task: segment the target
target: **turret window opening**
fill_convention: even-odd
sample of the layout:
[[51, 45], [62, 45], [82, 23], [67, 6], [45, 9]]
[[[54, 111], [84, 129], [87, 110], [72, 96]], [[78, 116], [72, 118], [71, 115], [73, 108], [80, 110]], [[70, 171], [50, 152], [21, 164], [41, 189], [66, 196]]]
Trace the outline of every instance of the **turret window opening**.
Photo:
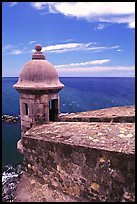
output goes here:
[[53, 100], [49, 101], [49, 109], [52, 110], [52, 101]]
[[25, 103], [25, 115], [28, 115], [28, 105], [29, 104]]
[[49, 121], [57, 121], [58, 119], [58, 107], [57, 109], [58, 105], [58, 99], [54, 99], [50, 101], [49, 102]]

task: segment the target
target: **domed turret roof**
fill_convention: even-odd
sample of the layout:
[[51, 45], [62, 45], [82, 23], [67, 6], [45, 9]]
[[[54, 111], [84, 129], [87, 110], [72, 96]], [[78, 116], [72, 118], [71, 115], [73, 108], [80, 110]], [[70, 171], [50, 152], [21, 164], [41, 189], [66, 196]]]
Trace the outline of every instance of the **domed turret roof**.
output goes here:
[[41, 51], [42, 47], [39, 43], [35, 47], [36, 51], [32, 56], [32, 60], [25, 64], [19, 76], [18, 82], [14, 85], [15, 88], [19, 90], [59, 90], [63, 88], [64, 86], [59, 80], [58, 74], [56, 70], [52, 64], [46, 60], [45, 61], [45, 57]]

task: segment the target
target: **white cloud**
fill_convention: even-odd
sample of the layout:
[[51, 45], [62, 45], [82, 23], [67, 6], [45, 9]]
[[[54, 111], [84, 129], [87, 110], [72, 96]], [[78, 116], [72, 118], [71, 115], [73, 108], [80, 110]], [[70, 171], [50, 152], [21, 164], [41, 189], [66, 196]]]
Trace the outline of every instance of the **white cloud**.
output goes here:
[[133, 76], [134, 78], [135, 72], [135, 67], [133, 66], [104, 66], [103, 64], [110, 62], [110, 59], [102, 59], [98, 60], [94, 60], [86, 62], [74, 63], [58, 65], [54, 66], [56, 69], [60, 77], [61, 76], [105, 76], [120, 76], [118, 75], [127, 76]]
[[135, 28], [135, 20], [134, 20], [130, 22], [129, 23], [129, 28]]
[[[129, 71], [134, 70], [134, 67], [129, 67], [119, 66], [115, 67], [117, 66], [112, 67], [114, 66], [110, 67], [106, 66], [100, 67], [101, 66], [97, 67], [89, 67], [83, 68], [79, 67], [77, 68], [73, 68], [73, 72], [74, 70], [77, 71], [75, 70], [82, 72], [86, 72], [84, 71], [89, 72], [93, 72], [108, 71], [112, 71], [112, 70], [116, 71], [120, 70], [121, 71]], [[67, 71], [72, 71], [72, 69], [70, 70], [71, 69], [67, 69]]]
[[[52, 45], [44, 47], [42, 47], [42, 51], [44, 52], [47, 51], [45, 52], [50, 52], [61, 53], [71, 51], [80, 51], [85, 50], [83, 51], [87, 50], [94, 51], [94, 52], [101, 51], [99, 52], [106, 50], [119, 48], [119, 46], [118, 45], [114, 46], [95, 46], [96, 43], [94, 42], [90, 42], [88, 43], [72, 43], [60, 44]], [[34, 51], [33, 49], [32, 51]]]
[[116, 50], [119, 52], [121, 52], [125, 50], [119, 49]]
[[10, 44], [6, 45], [2, 48], [6, 50], [12, 47], [12, 45]]
[[57, 65], [54, 67], [58, 69], [61, 68], [74, 68], [80, 66], [84, 67], [83, 66], [91, 65], [95, 65], [100, 64], [101, 65], [110, 61], [109, 59], [103, 59], [101, 60], [95, 60], [84, 62], [77, 63], [73, 63], [61, 65]]
[[67, 39], [63, 41], [65, 42], [71, 42], [76, 40], [69, 38], [71, 39]]
[[44, 9], [45, 9], [46, 5], [47, 7], [48, 1], [47, 3], [45, 2], [34, 2], [30, 4], [35, 8], [39, 10]]
[[122, 23], [127, 23], [129, 28], [135, 28], [135, 19], [134, 21], [135, 16], [133, 15], [127, 15], [125, 16], [120, 16], [122, 17], [117, 16], [113, 16], [110, 18], [104, 17], [100, 18], [100, 22], [115, 23], [121, 24]]
[[33, 40], [29, 42], [29, 44], [33, 44], [37, 42], [38, 41], [33, 41]]
[[25, 53], [24, 51], [26, 51], [27, 52], [25, 47], [21, 48], [19, 48], [21, 47], [16, 45], [10, 44], [6, 44], [8, 45], [4, 45], [2, 49], [3, 53], [3, 54], [8, 55], [17, 55]]
[[45, 51], [58, 52], [63, 52], [68, 51], [72, 50], [70, 51], [78, 49], [80, 46], [81, 48], [81, 43], [68, 43], [64, 44], [60, 44], [52, 45], [45, 47], [42, 48], [43, 53]]
[[10, 44], [3, 46], [3, 51], [8, 50], [13, 48], [14, 46]]
[[[126, 73], [130, 73], [131, 76], [131, 73], [134, 77], [135, 71], [135, 67], [133, 66], [97, 66], [87, 67], [83, 67], [79, 66], [79, 67], [68, 68], [62, 67], [61, 69], [61, 67], [56, 69], [58, 73], [61, 77], [61, 75], [69, 76], [69, 75], [73, 76], [73, 73], [76, 77], [77, 76], [81, 73], [83, 73], [85, 75], [89, 76], [94, 76], [94, 74], [96, 75], [105, 73], [108, 75], [106, 76], [111, 76], [112, 73], [118, 76], [120, 72], [127, 74], [125, 75], [129, 75]], [[91, 75], [90, 74], [91, 72]]]
[[[100, 43], [95, 42], [83, 43], [74, 42], [72, 43], [66, 43], [51, 45], [47, 46], [43, 46], [42, 48], [42, 52], [60, 53], [76, 51], [87, 51], [98, 52], [102, 52], [108, 50], [115, 50], [120, 51], [119, 45], [109, 46], [98, 46], [96, 45]], [[10, 55], [10, 54], [13, 55], [24, 54], [31, 53], [37, 51], [34, 49], [30, 50], [30, 46], [24, 46], [24, 44], [18, 45], [19, 46], [15, 45], [8, 44], [4, 46], [3, 46], [2, 50], [3, 54]], [[36, 42], [37, 41], [30, 41], [29, 44], [30, 45]]]
[[[30, 49], [30, 46], [24, 46], [24, 43], [19, 43], [18, 45], [8, 44], [3, 46], [2, 49], [3, 54], [8, 55], [14, 55], [25, 54], [32, 53]], [[29, 45], [34, 43], [35, 42], [37, 41], [31, 41], [30, 40]]]
[[16, 2], [7, 2], [9, 3], [9, 7], [12, 7], [16, 5], [18, 3]]
[[60, 13], [66, 16], [70, 16], [78, 18], [83, 18], [89, 21], [100, 22], [122, 23], [127, 23], [129, 28], [134, 28], [135, 26], [135, 22], [134, 24], [135, 18], [135, 2], [34, 2], [30, 4], [36, 9], [41, 10], [47, 9], [48, 12], [53, 13]]
[[100, 23], [95, 27], [95, 30], [103, 30], [105, 27], [105, 25]]
[[22, 51], [18, 49], [16, 50], [12, 50], [10, 54], [13, 55], [17, 55], [22, 54]]
[[[3, 45], [2, 50], [3, 54], [7, 54], [5, 55], [10, 54], [11, 54], [13, 50], [14, 51], [17, 50], [17, 46], [12, 44], [8, 44], [4, 46]], [[14, 52], [13, 51], [13, 53], [14, 53]]]
[[[96, 42], [82, 43], [74, 42], [72, 43], [66, 43], [51, 45], [47, 46], [43, 46], [42, 48], [42, 52], [60, 53], [76, 51], [87, 51], [98, 52], [102, 52], [108, 50], [116, 50], [120, 49], [119, 46], [120, 45], [108, 46], [101, 46], [97, 45], [100, 44]], [[3, 54], [10, 55], [26, 54], [31, 53], [37, 51], [34, 49], [30, 50], [30, 46], [27, 46], [30, 45], [31, 45], [37, 42], [38, 41], [30, 41], [26, 47], [24, 44], [20, 43], [19, 45], [15, 45], [9, 44], [3, 46], [2, 50]]]

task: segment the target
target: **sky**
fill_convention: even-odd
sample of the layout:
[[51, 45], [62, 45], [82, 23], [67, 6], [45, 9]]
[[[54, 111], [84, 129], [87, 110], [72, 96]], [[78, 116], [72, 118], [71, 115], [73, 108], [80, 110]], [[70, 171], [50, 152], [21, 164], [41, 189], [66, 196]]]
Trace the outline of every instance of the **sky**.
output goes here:
[[59, 77], [135, 77], [135, 2], [2, 2], [2, 77], [18, 77], [23, 67], [28, 61], [32, 60], [32, 54], [34, 53], [36, 44], [42, 44], [42, 51], [45, 55], [46, 59], [53, 64], [58, 73]]

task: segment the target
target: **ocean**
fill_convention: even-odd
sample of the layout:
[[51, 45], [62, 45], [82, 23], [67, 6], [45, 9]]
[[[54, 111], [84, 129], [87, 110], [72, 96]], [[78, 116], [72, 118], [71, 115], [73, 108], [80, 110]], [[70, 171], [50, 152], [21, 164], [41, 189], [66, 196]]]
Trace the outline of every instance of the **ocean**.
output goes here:
[[[60, 96], [60, 109], [61, 113], [68, 113], [77, 112], [100, 109], [118, 106], [126, 106], [135, 104], [135, 78], [126, 77], [120, 78], [122, 77], [88, 77], [90, 78], [82, 77], [60, 77], [60, 81], [66, 86], [59, 92]], [[21, 154], [17, 151], [16, 146], [17, 141], [21, 138], [20, 122], [13, 124], [2, 124], [2, 166], [9, 165], [15, 165], [21, 163], [23, 158]], [[13, 84], [17, 83], [18, 77], [2, 77], [2, 115], [6, 114], [11, 115], [20, 115], [19, 106], [19, 93], [13, 88]]]

